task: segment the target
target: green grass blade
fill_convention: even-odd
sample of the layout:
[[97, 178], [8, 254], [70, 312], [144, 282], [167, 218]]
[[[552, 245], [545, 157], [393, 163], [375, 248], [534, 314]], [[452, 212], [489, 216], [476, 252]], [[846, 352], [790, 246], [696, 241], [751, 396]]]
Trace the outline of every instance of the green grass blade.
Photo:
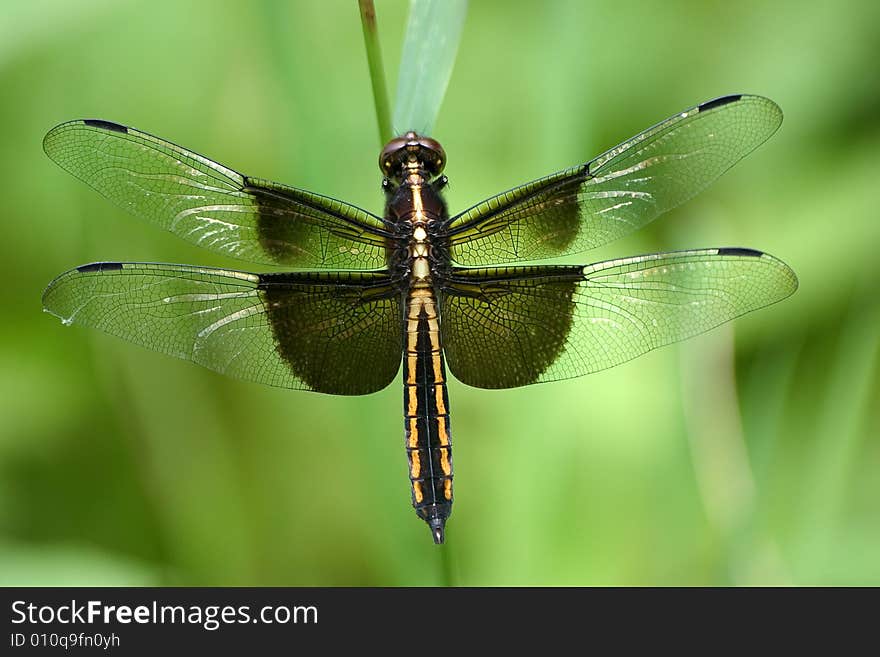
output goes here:
[[467, 11], [467, 0], [412, 0], [401, 60], [394, 113], [393, 126], [398, 135], [412, 129], [421, 134], [431, 134], [452, 72]]
[[370, 74], [380, 139], [380, 146], [384, 146], [392, 137], [392, 132], [390, 118], [389, 99], [381, 53], [374, 4], [372, 0], [359, 0], [359, 7]]
[[[849, 568], [854, 573], [865, 572], [876, 559], [864, 558], [858, 554], [848, 554], [844, 564], [836, 554], [851, 518], [846, 517], [847, 496], [852, 494], [852, 480], [859, 467], [860, 445], [865, 441], [872, 415], [876, 413], [876, 394], [877, 366], [880, 361], [880, 306], [872, 302], [873, 291], [865, 289], [852, 302], [849, 316], [843, 325], [832, 367], [827, 375], [822, 407], [817, 409], [812, 461], [801, 501], [801, 512], [797, 514], [801, 532], [799, 537], [800, 553], [796, 556], [799, 573], [831, 573], [828, 580], [812, 580], [807, 583], [835, 583]], [[852, 581], [861, 581], [855, 573]]]

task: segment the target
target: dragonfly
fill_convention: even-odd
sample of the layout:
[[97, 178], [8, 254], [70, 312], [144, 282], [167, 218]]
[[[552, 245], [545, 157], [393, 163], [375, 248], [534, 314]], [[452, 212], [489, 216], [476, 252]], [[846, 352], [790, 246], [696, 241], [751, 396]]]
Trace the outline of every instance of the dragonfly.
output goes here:
[[436, 139], [409, 131], [386, 144], [378, 157], [386, 208], [381, 216], [329, 197], [247, 175], [140, 130], [101, 119], [74, 120], [54, 127], [44, 138], [44, 150], [53, 161], [123, 209], [197, 245], [223, 255], [283, 268], [281, 272], [258, 273], [175, 264], [100, 262], [80, 266], [54, 278], [43, 294], [43, 308], [68, 324], [84, 325], [245, 381], [336, 395], [365, 395], [387, 387], [403, 365], [404, 432], [412, 505], [439, 545], [453, 504], [453, 467], [447, 370], [464, 384], [487, 389], [506, 389], [582, 376], [621, 364], [656, 348], [694, 336], [751, 311], [783, 300], [798, 288], [793, 269], [767, 253], [744, 247], [705, 248], [634, 256], [583, 265], [541, 264], [542, 260], [583, 252], [632, 233], [701, 191], [779, 129], [783, 113], [773, 101], [756, 95], [729, 95], [683, 110], [589, 161], [518, 186], [451, 216], [444, 200], [446, 153]]

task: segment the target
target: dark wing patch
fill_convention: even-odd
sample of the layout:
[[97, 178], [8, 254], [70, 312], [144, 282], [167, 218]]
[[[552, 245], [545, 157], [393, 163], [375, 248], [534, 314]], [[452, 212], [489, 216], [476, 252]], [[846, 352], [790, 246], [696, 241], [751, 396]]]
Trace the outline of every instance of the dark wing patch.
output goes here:
[[575, 377], [612, 367], [656, 348], [691, 337], [748, 312], [774, 303], [794, 293], [798, 280], [788, 266], [769, 255], [748, 250], [706, 249], [631, 257], [584, 266], [552, 266], [455, 270], [443, 287], [441, 302], [442, 339], [450, 372], [466, 384], [486, 388], [507, 388]]
[[361, 209], [330, 198], [264, 180], [250, 178], [198, 154], [144, 132], [102, 120], [69, 121], [54, 128], [44, 138], [44, 151], [60, 166], [127, 211], [200, 246], [225, 255], [261, 263], [304, 268], [378, 269], [386, 265], [387, 232], [383, 220]]
[[385, 387], [397, 372], [402, 354], [402, 323], [398, 292], [385, 276], [335, 272], [325, 276], [294, 273], [260, 275], [259, 288], [272, 330], [277, 352], [301, 381], [310, 389], [338, 394], [365, 394]]
[[399, 293], [386, 276], [376, 273], [332, 273], [310, 272], [258, 275], [243, 272], [178, 265], [126, 263], [98, 263], [62, 274], [49, 285], [43, 296], [44, 309], [61, 318], [63, 323], [89, 326], [148, 348], [186, 360], [240, 379], [276, 386], [344, 395], [366, 394], [382, 389], [393, 379], [399, 367], [402, 348], [402, 332]]
[[513, 388], [534, 383], [560, 357], [571, 330], [574, 310], [573, 299], [577, 286], [582, 280], [582, 266], [491, 268], [456, 271], [441, 297], [442, 334], [445, 353], [451, 372], [460, 380], [470, 385], [483, 388]]
[[452, 259], [461, 265], [479, 265], [556, 257], [595, 248], [642, 228], [662, 213], [690, 199], [773, 134], [782, 121], [782, 112], [774, 102], [758, 96], [731, 96], [683, 111], [617, 146], [587, 164], [561, 171], [491, 198], [452, 218], [448, 227]]

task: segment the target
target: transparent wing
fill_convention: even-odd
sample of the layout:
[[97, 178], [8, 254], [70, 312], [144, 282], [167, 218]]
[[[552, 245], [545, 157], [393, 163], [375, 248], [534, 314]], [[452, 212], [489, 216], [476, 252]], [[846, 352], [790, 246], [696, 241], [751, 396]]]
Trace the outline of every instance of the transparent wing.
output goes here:
[[54, 127], [44, 138], [44, 150], [53, 161], [122, 208], [195, 244], [222, 254], [261, 263], [320, 268], [374, 269], [385, 267], [386, 233], [381, 219], [356, 207], [323, 196], [244, 175], [190, 151], [136, 129], [101, 120], [76, 120]]
[[751, 151], [770, 137], [782, 122], [782, 112], [776, 104], [764, 97], [743, 95], [723, 97], [683, 111], [610, 150], [589, 163], [545, 177], [486, 200], [452, 219], [449, 226], [452, 259], [462, 265], [479, 265], [548, 258], [584, 251], [613, 241], [646, 225], [659, 215], [693, 197]]
[[750, 311], [772, 304], [792, 294], [797, 286], [796, 276], [787, 265], [767, 254], [747, 249], [730, 248], [686, 251], [639, 256], [583, 266], [540, 266], [457, 270], [444, 285], [441, 300], [442, 339], [450, 371], [464, 383], [483, 388], [507, 388], [580, 376], [615, 366], [658, 347], [691, 337]]
[[89, 326], [159, 352], [188, 360], [239, 379], [283, 387], [345, 395], [364, 394], [379, 390], [392, 381], [398, 369], [403, 345], [399, 295], [384, 275], [367, 273], [331, 273], [311, 272], [257, 275], [243, 272], [178, 265], [123, 263], [99, 263], [74, 269], [56, 278], [43, 293], [43, 309], [61, 318], [63, 323]]

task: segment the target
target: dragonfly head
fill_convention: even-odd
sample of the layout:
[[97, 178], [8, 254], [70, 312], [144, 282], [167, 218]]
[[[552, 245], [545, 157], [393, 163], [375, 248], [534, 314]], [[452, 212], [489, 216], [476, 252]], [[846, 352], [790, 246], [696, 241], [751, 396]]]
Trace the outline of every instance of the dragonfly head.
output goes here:
[[379, 160], [379, 166], [385, 176], [400, 181], [406, 176], [408, 172], [421, 170], [427, 173], [429, 178], [433, 179], [441, 173], [446, 163], [445, 151], [437, 141], [428, 137], [421, 136], [411, 131], [404, 135], [391, 140], [382, 150]]

